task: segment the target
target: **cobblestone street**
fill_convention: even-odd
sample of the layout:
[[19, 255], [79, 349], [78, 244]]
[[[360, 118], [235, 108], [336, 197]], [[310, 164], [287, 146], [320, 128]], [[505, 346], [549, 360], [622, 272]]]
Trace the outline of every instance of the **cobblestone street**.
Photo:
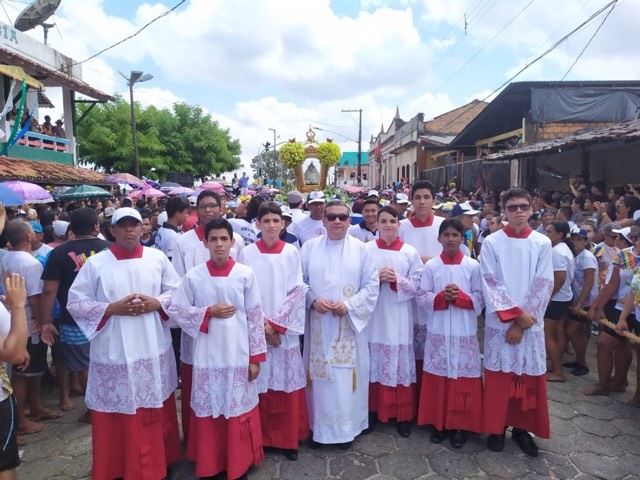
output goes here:
[[[429, 442], [430, 429], [415, 427], [409, 439], [398, 437], [394, 425], [378, 425], [373, 433], [357, 438], [351, 450], [345, 452], [331, 446], [311, 451], [301, 445], [299, 461], [289, 462], [278, 452], [267, 452], [266, 459], [261, 467], [250, 472], [249, 478], [253, 480], [282, 479], [332, 479], [365, 480], [466, 478], [583, 479], [601, 478], [609, 480], [640, 478], [640, 409], [625, 405], [635, 391], [635, 367], [629, 374], [630, 385], [625, 393], [615, 393], [610, 397], [587, 397], [582, 392], [596, 382], [594, 337], [589, 348], [589, 364], [593, 371], [582, 378], [567, 374], [567, 383], [549, 383], [549, 398], [552, 439], [537, 441], [541, 451], [537, 459], [527, 458], [508, 435], [504, 452], [500, 454], [487, 451], [483, 437], [472, 436], [462, 450], [454, 450], [446, 440], [442, 445], [434, 445]], [[28, 444], [24, 448], [23, 463], [18, 470], [19, 480], [61, 480], [90, 478], [91, 456], [91, 427], [76, 421], [83, 410], [79, 408], [66, 414], [61, 419], [50, 421], [44, 432], [27, 437]], [[169, 480], [189, 480], [193, 478], [193, 467], [186, 462], [173, 468]], [[51, 390], [51, 403], [55, 393]]]

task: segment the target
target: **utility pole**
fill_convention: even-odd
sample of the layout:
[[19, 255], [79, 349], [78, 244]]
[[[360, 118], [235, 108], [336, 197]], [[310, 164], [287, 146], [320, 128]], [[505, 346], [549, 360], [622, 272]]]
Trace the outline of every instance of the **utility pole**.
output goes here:
[[358, 140], [357, 163], [357, 185], [361, 187], [362, 173], [361, 155], [362, 149], [361, 150], [362, 138], [362, 109], [342, 109], [342, 113], [352, 113], [359, 112], [359, 127]]
[[[270, 131], [273, 131], [273, 136], [274, 140], [273, 145], [273, 159], [274, 159], [273, 163], [274, 167], [274, 171], [277, 172], [279, 170], [276, 165], [277, 159], [276, 145], [277, 141], [276, 136], [276, 129], [272, 128], [269, 128]], [[272, 180], [274, 180], [275, 183], [277, 180], [277, 178]]]

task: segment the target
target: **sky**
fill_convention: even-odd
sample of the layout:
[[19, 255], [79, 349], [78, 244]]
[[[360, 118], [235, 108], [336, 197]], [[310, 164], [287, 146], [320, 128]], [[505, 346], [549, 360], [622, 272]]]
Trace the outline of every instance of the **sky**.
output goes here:
[[[362, 109], [362, 149], [368, 151], [370, 137], [389, 127], [397, 108], [406, 122], [420, 112], [427, 120], [479, 98], [490, 100], [492, 92], [611, 1], [602, 0], [187, 0], [169, 15], [163, 17], [135, 37], [83, 64], [83, 79], [96, 88], [128, 97], [128, 87], [118, 71], [142, 70], [155, 78], [135, 86], [135, 101], [168, 109], [177, 101], [199, 105], [241, 142], [244, 170], [266, 141], [273, 143], [273, 128], [280, 143], [291, 139], [303, 140], [310, 126], [315, 127], [318, 139], [332, 138], [345, 151], [357, 151], [358, 113], [342, 113], [343, 109]], [[640, 79], [640, 50], [636, 45], [640, 0], [619, 0], [605, 21], [608, 9], [523, 72], [515, 80], [619, 80]], [[49, 45], [77, 61], [83, 60], [135, 32], [152, 19], [178, 4], [179, 0], [161, 2], [129, 0], [63, 0], [52, 19], [57, 27], [49, 32]], [[24, 0], [1, 0], [0, 20], [12, 23], [28, 2]], [[47, 92], [54, 104], [61, 105], [61, 94], [50, 88]], [[42, 28], [27, 33], [42, 41]]]

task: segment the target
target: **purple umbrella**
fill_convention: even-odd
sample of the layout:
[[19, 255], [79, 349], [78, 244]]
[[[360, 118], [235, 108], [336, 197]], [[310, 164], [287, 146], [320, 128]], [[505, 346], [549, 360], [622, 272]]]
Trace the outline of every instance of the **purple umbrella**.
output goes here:
[[112, 183], [124, 184], [128, 184], [132, 186], [141, 187], [145, 187], [145, 182], [137, 177], [131, 174], [127, 173], [115, 173], [117, 174], [112, 174], [105, 177], [104, 181]]
[[167, 192], [169, 196], [170, 195], [181, 195], [185, 194], [188, 195], [192, 195], [194, 194], [194, 190], [189, 188], [180, 186], [181, 187], [175, 187], [171, 189]]
[[48, 191], [36, 184], [20, 181], [10, 181], [1, 183], [14, 192], [26, 203], [46, 203], [53, 202], [54, 200]]

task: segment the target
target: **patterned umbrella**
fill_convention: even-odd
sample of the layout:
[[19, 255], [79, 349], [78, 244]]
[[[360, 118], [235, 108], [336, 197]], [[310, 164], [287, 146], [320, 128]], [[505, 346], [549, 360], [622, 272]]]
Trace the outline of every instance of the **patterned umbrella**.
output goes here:
[[48, 191], [36, 184], [20, 181], [9, 181], [1, 183], [10, 189], [20, 197], [23, 201], [23, 203], [46, 203], [53, 202], [54, 200]]
[[105, 177], [104, 181], [112, 183], [120, 183], [118, 184], [125, 183], [134, 186], [141, 187], [145, 187], [145, 182], [131, 174], [127, 173], [115, 173], [117, 174], [112, 174]]
[[6, 206], [21, 206], [24, 202], [20, 196], [12, 190], [4, 185], [0, 185], [0, 202]]
[[150, 198], [156, 198], [165, 197], [166, 195], [165, 193], [153, 188], [148, 188], [146, 189], [133, 191], [129, 196], [130, 199], [135, 200], [143, 197]]
[[194, 194], [194, 190], [186, 187], [179, 186], [171, 189], [167, 192], [169, 196], [170, 195], [192, 195]]

